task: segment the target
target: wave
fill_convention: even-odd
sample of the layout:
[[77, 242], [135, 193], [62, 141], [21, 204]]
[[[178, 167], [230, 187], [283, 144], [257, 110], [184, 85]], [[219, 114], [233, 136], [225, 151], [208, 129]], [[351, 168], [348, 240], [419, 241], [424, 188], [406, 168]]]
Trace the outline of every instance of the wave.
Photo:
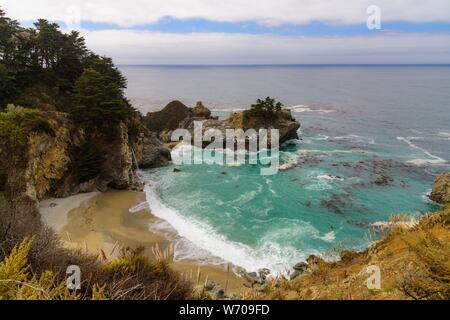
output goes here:
[[[144, 189], [153, 214], [158, 218], [167, 221], [170, 226], [174, 229], [181, 238], [175, 243], [175, 260], [191, 260], [202, 261], [209, 264], [221, 264], [228, 262], [244, 268], [250, 272], [263, 268], [268, 268], [274, 273], [282, 273], [291, 268], [296, 262], [303, 261], [307, 257], [295, 248], [287, 246], [282, 246], [274, 242], [266, 241], [256, 248], [253, 248], [244, 244], [232, 241], [219, 234], [207, 224], [190, 217], [186, 218], [174, 209], [163, 204], [156, 191], [158, 183], [154, 181], [148, 181], [152, 186], [147, 185]], [[168, 227], [167, 225], [161, 224], [155, 228]]]
[[322, 236], [319, 236], [318, 238], [326, 242], [330, 242], [330, 243], [334, 241], [336, 238], [335, 232], [333, 231], [331, 231]]
[[323, 174], [325, 175], [321, 175], [317, 176], [318, 179], [333, 180], [342, 181], [346, 180], [343, 178], [338, 176], [334, 176]]
[[446, 132], [442, 132], [444, 131], [440, 132], [436, 135], [439, 137], [447, 140], [450, 140], [450, 133]]
[[327, 114], [336, 112], [336, 110], [326, 109], [315, 108], [305, 105], [296, 105], [289, 108], [288, 108], [291, 112], [298, 113], [312, 113]]
[[332, 140], [343, 140], [348, 141], [354, 143], [374, 144], [375, 144], [375, 140], [372, 138], [351, 134], [349, 135], [333, 137]]
[[241, 112], [247, 110], [244, 108], [234, 108], [230, 109], [226, 108], [214, 108], [210, 110], [213, 112]]
[[135, 213], [139, 212], [143, 210], [149, 209], [149, 205], [147, 201], [145, 201], [129, 209], [130, 214], [131, 213]]
[[326, 141], [330, 139], [330, 137], [326, 135], [322, 134], [319, 134], [318, 136], [314, 138], [310, 138], [311, 140], [320, 141]]
[[421, 166], [429, 164], [436, 165], [442, 164], [446, 164], [449, 162], [448, 161], [432, 154], [427, 150], [416, 145], [411, 141], [415, 140], [419, 140], [422, 138], [418, 137], [397, 137], [397, 140], [402, 141], [408, 144], [410, 147], [421, 151], [426, 155], [432, 159], [414, 159], [406, 162], [415, 165]]

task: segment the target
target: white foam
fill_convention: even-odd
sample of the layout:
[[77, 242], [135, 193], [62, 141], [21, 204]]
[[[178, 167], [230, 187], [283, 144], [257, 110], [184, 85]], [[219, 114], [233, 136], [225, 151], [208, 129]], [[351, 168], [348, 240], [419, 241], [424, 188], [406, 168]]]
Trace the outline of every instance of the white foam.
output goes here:
[[333, 231], [331, 231], [327, 233], [323, 236], [322, 236], [318, 238], [326, 242], [330, 242], [330, 243], [334, 241], [336, 238], [335, 232]]
[[279, 171], [286, 171], [297, 166], [298, 164], [298, 156], [297, 154], [291, 155], [293, 154], [289, 153], [288, 158], [288, 160], [283, 163], [284, 164], [279, 165]]
[[375, 140], [372, 138], [351, 134], [350, 135], [338, 136], [331, 139], [336, 140], [344, 140], [349, 141], [353, 143], [358, 143], [373, 144], [371, 145], [375, 144]]
[[143, 202], [129, 209], [129, 212], [132, 213], [136, 213], [140, 211], [145, 210], [150, 208], [148, 202], [146, 201]]
[[406, 162], [416, 165], [420, 166], [428, 164], [438, 165], [440, 164], [444, 164], [448, 163], [448, 161], [432, 154], [427, 150], [416, 145], [411, 141], [415, 140], [419, 140], [422, 138], [418, 137], [397, 137], [397, 139], [406, 143], [412, 148], [422, 151], [425, 155], [429, 156], [432, 159], [414, 159]]
[[319, 179], [331, 180], [344, 181], [345, 179], [340, 177], [328, 175], [324, 174], [325, 175], [320, 175], [316, 177]]
[[319, 109], [313, 108], [309, 106], [305, 105], [297, 105], [290, 107], [290, 111], [297, 113], [307, 113], [307, 112], [311, 113], [315, 113], [326, 114], [335, 112], [335, 110], [325, 109]]
[[[189, 242], [177, 242], [175, 249], [175, 259], [208, 259], [208, 263], [217, 263], [225, 261], [244, 268], [248, 271], [256, 271], [261, 268], [269, 268], [272, 272], [279, 273], [291, 268], [294, 263], [304, 260], [304, 256], [294, 248], [290, 247], [281, 247], [279, 244], [271, 242], [264, 242], [259, 248], [252, 248], [244, 244], [228, 240], [223, 236], [217, 233], [210, 226], [191, 217], [187, 218], [178, 213], [177, 211], [163, 204], [156, 192], [157, 182], [149, 181], [153, 187], [147, 186], [145, 188], [147, 199], [153, 214], [157, 217], [166, 221], [177, 231], [178, 235]], [[204, 257], [207, 252], [209, 258]]]
[[437, 135], [442, 138], [447, 139], [445, 140], [450, 140], [450, 133], [446, 132], [439, 132]]
[[319, 134], [318, 136], [314, 138], [309, 138], [312, 140], [321, 141], [325, 141], [329, 140], [330, 137], [326, 135], [322, 134]]

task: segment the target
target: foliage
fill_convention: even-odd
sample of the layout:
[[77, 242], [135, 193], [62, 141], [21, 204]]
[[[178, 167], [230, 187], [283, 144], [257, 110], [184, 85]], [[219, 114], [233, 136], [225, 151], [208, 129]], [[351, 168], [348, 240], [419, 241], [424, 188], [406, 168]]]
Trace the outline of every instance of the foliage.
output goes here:
[[33, 28], [23, 28], [17, 22], [6, 17], [5, 12], [0, 9], [0, 109], [9, 103], [19, 104], [26, 107], [44, 108], [46, 110], [53, 110], [48, 104], [54, 104], [53, 109], [66, 112], [71, 112], [80, 122], [92, 120], [98, 121], [125, 120], [133, 111], [125, 97], [123, 91], [126, 86], [126, 80], [121, 73], [114, 65], [110, 58], [98, 56], [86, 48], [85, 39], [77, 32], [63, 33], [57, 24], [41, 19], [36, 22]]
[[424, 235], [416, 244], [408, 243], [410, 250], [414, 253], [417, 258], [414, 264], [414, 270], [407, 272], [399, 285], [401, 291], [414, 299], [450, 300], [450, 242], [439, 239], [429, 231], [423, 229]]
[[169, 268], [168, 261], [164, 260], [150, 261], [143, 253], [143, 248], [138, 248], [134, 250], [127, 248], [122, 251], [121, 257], [105, 265], [101, 274], [98, 278], [106, 285], [104, 289], [104, 295], [109, 299], [116, 300], [120, 300], [124, 299], [131, 300], [154, 299], [159, 300], [172, 299], [182, 299], [189, 298], [192, 293], [192, 288], [190, 283], [182, 279], [180, 275]]
[[54, 133], [48, 120], [37, 110], [18, 108], [13, 108], [7, 112], [0, 112], [0, 137], [8, 139], [9, 143], [14, 147], [22, 145], [26, 142], [26, 138], [30, 132], [39, 131], [54, 135]]
[[7, 99], [17, 93], [15, 88], [14, 85], [15, 78], [11, 71], [4, 65], [0, 63], [0, 112], [6, 105]]
[[76, 83], [74, 89], [74, 94], [76, 106], [71, 111], [73, 117], [79, 121], [89, 121], [93, 120], [99, 122], [115, 120], [125, 120], [130, 111], [129, 106], [126, 100], [123, 96], [123, 93], [117, 82], [112, 80], [109, 76], [103, 74], [91, 68], [85, 69], [83, 73]]
[[27, 264], [27, 257], [34, 239], [35, 238], [25, 238], [20, 245], [14, 247], [12, 251], [0, 264], [0, 300], [62, 300], [77, 299], [78, 295], [67, 290], [64, 282], [56, 283], [54, 274], [49, 271], [45, 272], [39, 277], [30, 275], [29, 267]]
[[102, 161], [99, 153], [95, 145], [89, 142], [85, 142], [80, 148], [75, 149], [76, 158], [77, 158], [75, 162], [77, 166], [77, 173], [80, 178], [80, 182], [84, 182], [94, 178], [100, 173]]
[[258, 99], [256, 103], [252, 105], [250, 109], [245, 111], [244, 114], [245, 118], [256, 117], [265, 119], [269, 119], [277, 116], [281, 113], [283, 105], [281, 102], [277, 102], [272, 98], [268, 97], [264, 100]]

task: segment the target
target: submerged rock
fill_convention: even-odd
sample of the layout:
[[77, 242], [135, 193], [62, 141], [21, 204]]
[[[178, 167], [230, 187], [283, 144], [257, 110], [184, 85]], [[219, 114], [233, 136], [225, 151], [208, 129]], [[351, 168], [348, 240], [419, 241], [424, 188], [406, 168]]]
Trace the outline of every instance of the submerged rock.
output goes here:
[[446, 204], [450, 203], [450, 173], [446, 173], [437, 177], [432, 191], [430, 195], [430, 199], [438, 203], [442, 204]]

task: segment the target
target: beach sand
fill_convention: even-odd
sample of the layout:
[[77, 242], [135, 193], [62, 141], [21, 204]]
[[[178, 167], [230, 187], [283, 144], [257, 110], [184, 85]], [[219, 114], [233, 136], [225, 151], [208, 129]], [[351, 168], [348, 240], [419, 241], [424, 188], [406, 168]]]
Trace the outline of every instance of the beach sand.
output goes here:
[[[103, 193], [96, 192], [78, 195], [62, 199], [48, 199], [40, 203], [40, 211], [44, 222], [57, 232], [66, 246], [81, 248], [91, 253], [100, 253], [110, 259], [116, 258], [120, 253], [120, 248], [135, 248], [140, 247], [144, 248], [144, 253], [151, 259], [155, 259], [151, 249], [157, 245], [163, 251], [172, 244], [164, 235], [150, 231], [148, 226], [158, 220], [152, 215], [149, 209], [144, 209], [130, 214], [129, 209], [145, 201], [145, 193], [126, 191], [112, 191]], [[199, 269], [201, 276], [199, 282], [202, 283], [208, 279], [220, 284], [227, 289], [227, 294], [241, 292], [244, 288], [245, 280], [235, 275], [227, 265], [216, 266], [199, 264], [194, 261], [179, 261], [171, 263], [172, 268], [182, 273], [188, 278], [192, 277], [193, 283], [197, 282], [197, 276]]]

